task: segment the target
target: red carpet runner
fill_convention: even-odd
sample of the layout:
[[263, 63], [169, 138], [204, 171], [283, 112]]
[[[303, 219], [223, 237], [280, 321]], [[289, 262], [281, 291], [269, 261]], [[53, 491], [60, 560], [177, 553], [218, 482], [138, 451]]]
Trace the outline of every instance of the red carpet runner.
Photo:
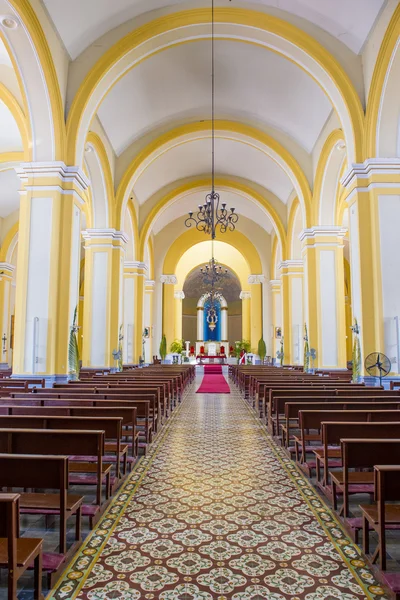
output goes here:
[[222, 365], [204, 365], [204, 376], [201, 384], [196, 393], [203, 393], [226, 394], [230, 393], [230, 389], [228, 384], [225, 378], [222, 373]]

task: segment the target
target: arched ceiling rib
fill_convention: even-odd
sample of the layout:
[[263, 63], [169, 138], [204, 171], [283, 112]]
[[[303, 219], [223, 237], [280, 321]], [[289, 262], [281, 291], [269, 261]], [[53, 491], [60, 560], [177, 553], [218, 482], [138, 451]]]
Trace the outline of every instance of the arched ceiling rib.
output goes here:
[[[134, 18], [149, 12], [176, 6], [176, 10], [201, 6], [208, 6], [210, 2], [179, 0], [115, 0], [111, 2], [107, 0], [69, 0], [68, 7], [64, 0], [43, 0], [46, 7], [70, 55], [74, 59], [87, 47], [109, 31]], [[386, 0], [376, 0], [369, 2], [362, 0], [291, 0], [235, 0], [235, 6], [255, 8], [276, 14], [284, 18], [288, 14], [293, 18], [299, 18], [323, 30], [342, 42], [355, 53], [359, 52]], [[225, 5], [227, 0], [221, 0], [217, 5]]]
[[[285, 204], [293, 189], [293, 184], [283, 169], [263, 152], [247, 144], [240, 143], [230, 139], [215, 139], [216, 173], [247, 179], [267, 189], [279, 198]], [[139, 204], [143, 204], [160, 189], [181, 178], [198, 176], [211, 171], [211, 138], [204, 138], [178, 145], [161, 155], [148, 166], [135, 183], [133, 190]]]
[[[285, 58], [258, 46], [219, 39], [215, 47], [216, 80], [215, 103], [217, 118], [234, 120], [246, 123], [276, 128], [290, 136], [309, 153], [312, 149], [332, 109], [331, 103], [318, 85], [301, 69]], [[98, 110], [98, 115], [117, 155], [121, 154], [129, 145], [155, 128], [180, 119], [187, 121], [200, 121], [210, 118], [210, 44], [208, 39], [174, 47], [153, 56], [140, 64], [121, 79], [104, 99]]]

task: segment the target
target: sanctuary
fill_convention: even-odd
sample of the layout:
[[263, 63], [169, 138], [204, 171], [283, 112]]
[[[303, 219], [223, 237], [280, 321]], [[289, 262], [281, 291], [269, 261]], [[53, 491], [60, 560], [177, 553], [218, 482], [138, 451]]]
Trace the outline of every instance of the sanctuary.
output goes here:
[[49, 600], [400, 600], [400, 276], [400, 0], [0, 0], [0, 598], [41, 598], [43, 588]]

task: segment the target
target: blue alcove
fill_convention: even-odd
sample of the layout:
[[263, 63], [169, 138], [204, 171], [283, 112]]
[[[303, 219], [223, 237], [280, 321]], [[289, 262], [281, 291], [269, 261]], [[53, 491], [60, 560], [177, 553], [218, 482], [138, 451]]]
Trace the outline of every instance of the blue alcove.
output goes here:
[[204, 305], [204, 326], [203, 324], [204, 338], [203, 336], [204, 341], [221, 341], [221, 306], [219, 301], [215, 301], [215, 306], [217, 317], [216, 327], [212, 332], [207, 321], [207, 317], [208, 311], [211, 305], [209, 298]]

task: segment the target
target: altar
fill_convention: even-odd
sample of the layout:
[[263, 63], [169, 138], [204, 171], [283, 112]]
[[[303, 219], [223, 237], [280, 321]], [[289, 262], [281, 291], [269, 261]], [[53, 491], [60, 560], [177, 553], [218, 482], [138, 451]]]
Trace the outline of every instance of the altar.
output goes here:
[[226, 352], [227, 347], [227, 343], [219, 341], [207, 341], [209, 342], [201, 341], [197, 341], [196, 344], [196, 355], [201, 355], [201, 348], [204, 348], [203, 354], [215, 356], [219, 356], [221, 349], [221, 345]]
[[221, 364], [225, 364], [227, 358], [226, 354], [212, 355], [198, 354], [195, 359], [199, 360], [199, 364], [211, 364], [215, 362], [215, 361], [220, 363]]

